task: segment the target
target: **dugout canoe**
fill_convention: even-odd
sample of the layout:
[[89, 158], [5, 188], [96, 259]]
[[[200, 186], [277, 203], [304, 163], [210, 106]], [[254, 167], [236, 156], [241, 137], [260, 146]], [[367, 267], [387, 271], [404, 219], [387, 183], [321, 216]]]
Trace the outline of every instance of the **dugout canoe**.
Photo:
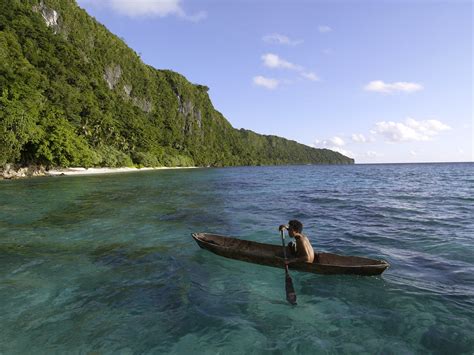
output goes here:
[[[275, 267], [284, 268], [283, 255], [282, 246], [267, 244], [235, 238], [220, 235], [204, 233], [193, 233], [192, 236], [199, 246], [216, 254], [224, 257], [252, 263]], [[389, 263], [384, 260], [379, 260], [355, 256], [347, 256], [330, 253], [319, 252], [315, 252], [315, 259], [313, 263], [290, 263], [289, 268], [297, 271], [325, 274], [347, 274], [368, 276], [379, 275], [389, 267]], [[287, 248], [287, 254], [291, 253]]]

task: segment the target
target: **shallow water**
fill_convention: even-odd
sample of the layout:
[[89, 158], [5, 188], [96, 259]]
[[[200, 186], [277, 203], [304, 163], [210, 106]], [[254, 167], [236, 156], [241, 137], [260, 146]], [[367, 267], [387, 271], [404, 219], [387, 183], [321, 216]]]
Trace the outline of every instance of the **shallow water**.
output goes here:
[[[156, 353], [259, 354], [264, 353], [473, 354], [474, 341], [474, 164], [412, 164], [390, 165], [268, 167], [156, 171], [98, 176], [39, 178], [17, 181], [0, 181], [0, 353]], [[285, 302], [283, 270], [226, 259], [198, 248], [190, 236], [192, 232], [205, 231], [280, 244], [277, 226], [291, 218], [298, 218], [304, 223], [306, 232], [317, 250], [387, 259], [392, 265], [381, 277], [329, 276], [292, 272], [299, 305], [293, 308]]]

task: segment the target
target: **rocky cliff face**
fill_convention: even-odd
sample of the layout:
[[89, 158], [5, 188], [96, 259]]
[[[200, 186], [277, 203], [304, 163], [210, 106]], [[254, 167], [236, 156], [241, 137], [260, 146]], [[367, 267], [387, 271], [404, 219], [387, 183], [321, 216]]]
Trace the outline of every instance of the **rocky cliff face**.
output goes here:
[[33, 5], [33, 10], [39, 12], [42, 16], [47, 26], [52, 28], [54, 33], [56, 34], [58, 33], [60, 29], [59, 20], [59, 16], [58, 12], [53, 9], [47, 7], [44, 3], [44, 1], [39, 1], [41, 2], [37, 5]]
[[122, 74], [122, 71], [120, 65], [113, 65], [113, 64], [106, 67], [105, 66], [104, 78], [110, 90], [111, 89], [112, 90], [118, 83]]

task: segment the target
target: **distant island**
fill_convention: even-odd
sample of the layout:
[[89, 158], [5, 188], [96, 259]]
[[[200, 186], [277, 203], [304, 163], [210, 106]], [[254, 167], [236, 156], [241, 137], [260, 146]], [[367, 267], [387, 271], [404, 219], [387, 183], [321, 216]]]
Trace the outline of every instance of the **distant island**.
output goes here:
[[119, 38], [110, 32], [71, 0], [21, 1], [6, 0], [0, 3], [0, 170], [6, 166], [40, 166], [47, 169], [61, 167], [116, 167], [207, 166], [213, 167], [251, 165], [308, 164], [353, 164], [354, 160], [331, 150], [314, 148], [275, 136], [261, 135], [245, 129], [235, 129], [213, 106], [208, 95], [208, 87], [191, 83], [180, 74], [167, 70], [158, 70], [143, 63], [139, 56]]

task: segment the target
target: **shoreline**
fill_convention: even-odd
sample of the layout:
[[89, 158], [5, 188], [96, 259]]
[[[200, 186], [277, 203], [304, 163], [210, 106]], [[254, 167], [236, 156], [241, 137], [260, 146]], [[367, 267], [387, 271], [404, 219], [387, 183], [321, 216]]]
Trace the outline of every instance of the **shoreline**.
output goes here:
[[98, 168], [90, 168], [76, 167], [60, 169], [53, 169], [45, 172], [44, 176], [70, 176], [93, 175], [106, 174], [121, 173], [136, 172], [158, 170], [181, 169], [188, 169], [199, 168], [192, 165], [192, 167], [153, 167], [133, 168], [129, 167], [111, 168], [104, 167]]
[[106, 174], [123, 173], [158, 170], [179, 169], [185, 169], [200, 168], [195, 166], [187, 167], [150, 167], [136, 168], [128, 167], [112, 168], [108, 167], [92, 168], [77, 167], [65, 168], [58, 168], [47, 170], [42, 166], [17, 167], [7, 164], [4, 168], [0, 168], [0, 180], [4, 180], [19, 179], [35, 177], [47, 177], [70, 176], [101, 175]]

